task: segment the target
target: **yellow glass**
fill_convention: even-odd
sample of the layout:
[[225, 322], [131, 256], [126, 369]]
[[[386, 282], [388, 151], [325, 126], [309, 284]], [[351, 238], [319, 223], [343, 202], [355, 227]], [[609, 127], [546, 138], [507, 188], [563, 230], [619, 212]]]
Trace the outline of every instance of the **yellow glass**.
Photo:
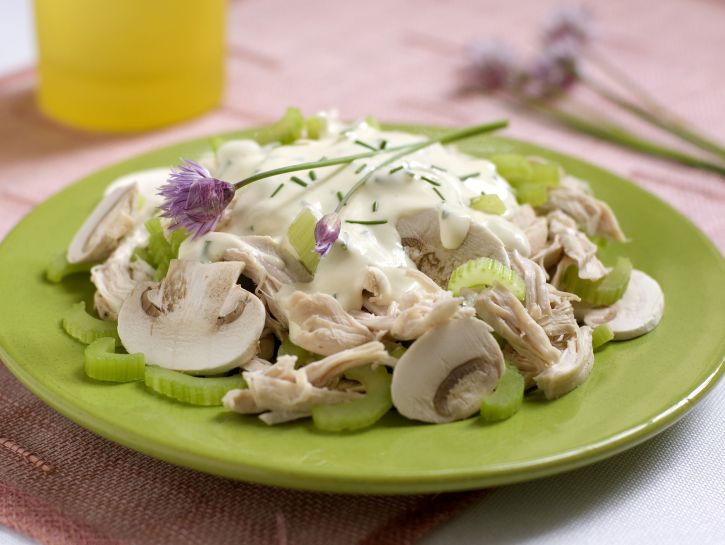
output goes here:
[[176, 122], [204, 112], [219, 103], [223, 86], [226, 0], [35, 0], [35, 6], [39, 56], [39, 83], [38, 100], [41, 110], [58, 121], [84, 129], [119, 132], [146, 130]]

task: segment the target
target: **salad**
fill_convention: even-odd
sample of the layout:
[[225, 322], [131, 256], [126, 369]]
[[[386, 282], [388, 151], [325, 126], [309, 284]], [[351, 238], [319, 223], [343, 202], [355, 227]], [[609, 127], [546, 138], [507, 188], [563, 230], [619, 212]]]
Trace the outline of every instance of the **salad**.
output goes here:
[[88, 271], [95, 290], [93, 316], [78, 302], [62, 319], [64, 331], [85, 344], [85, 373], [92, 379], [118, 382], [142, 380], [153, 391], [185, 403], [222, 406], [239, 413], [256, 415], [268, 425], [311, 417], [315, 427], [332, 432], [370, 427], [392, 409], [415, 422], [444, 423], [479, 415], [490, 422], [512, 416], [529, 395], [558, 399], [586, 381], [594, 364], [594, 352], [610, 341], [626, 340], [652, 331], [663, 316], [664, 296], [657, 282], [622, 257], [606, 265], [597, 255], [602, 240], [624, 242], [626, 238], [609, 206], [594, 196], [586, 182], [567, 175], [558, 164], [536, 157], [500, 153], [483, 159], [460, 152], [453, 143], [506, 125], [498, 122], [445, 133], [433, 138], [381, 129], [372, 117], [348, 124], [329, 111], [307, 118], [292, 107], [279, 122], [256, 132], [253, 138], [211, 142], [210, 151], [173, 169], [161, 168], [129, 174], [114, 181], [71, 241], [66, 253], [48, 268], [48, 279], [59, 283], [66, 275]]

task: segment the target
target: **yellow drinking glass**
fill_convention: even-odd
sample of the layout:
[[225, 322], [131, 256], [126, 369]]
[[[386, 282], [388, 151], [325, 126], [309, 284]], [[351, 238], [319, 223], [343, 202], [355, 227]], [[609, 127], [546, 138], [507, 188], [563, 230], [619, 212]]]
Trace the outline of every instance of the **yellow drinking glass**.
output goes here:
[[226, 0], [34, 0], [39, 54], [39, 83], [38, 100], [41, 110], [54, 119], [73, 126], [91, 130], [121, 132], [151, 129], [188, 118], [210, 109], [219, 102], [223, 88]]

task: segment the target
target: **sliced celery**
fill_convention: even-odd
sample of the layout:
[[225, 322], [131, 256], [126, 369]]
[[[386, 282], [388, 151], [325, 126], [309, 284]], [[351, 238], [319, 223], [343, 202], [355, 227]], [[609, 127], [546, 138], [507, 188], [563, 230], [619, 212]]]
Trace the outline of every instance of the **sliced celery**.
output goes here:
[[278, 355], [282, 355], [297, 356], [296, 367], [301, 367], [320, 358], [316, 355], [295, 344], [287, 337], [282, 341], [278, 351]]
[[515, 187], [525, 183], [531, 183], [533, 176], [533, 168], [531, 163], [526, 157], [516, 154], [495, 154], [488, 159], [495, 164], [498, 173], [508, 181], [511, 185]]
[[487, 195], [482, 195], [472, 198], [470, 202], [470, 207], [476, 210], [487, 213], [501, 215], [506, 211], [506, 207], [502, 200], [496, 195], [491, 194]]
[[531, 183], [527, 183], [518, 186], [515, 190], [518, 202], [524, 204], [529, 204], [533, 206], [540, 206], [546, 203], [548, 199], [548, 189], [546, 185]]
[[324, 118], [317, 116], [313, 116], [306, 118], [305, 123], [306, 133], [308, 138], [315, 140], [319, 139], [321, 135], [325, 132], [327, 126], [327, 122]]
[[140, 259], [145, 262], [152, 266], [153, 266], [153, 260], [146, 249], [142, 247], [138, 246], [133, 251], [131, 257], [132, 262], [136, 261]]
[[494, 391], [483, 400], [481, 407], [481, 415], [483, 419], [488, 422], [500, 421], [509, 418], [518, 411], [523, 401], [524, 387], [524, 378], [515, 367], [508, 365], [498, 385]]
[[245, 388], [246, 384], [241, 374], [225, 377], [197, 377], [155, 366], [147, 366], [145, 372], [144, 381], [147, 387], [160, 394], [188, 404], [206, 406], [217, 406], [222, 405], [222, 398], [229, 390]]
[[373, 116], [371, 115], [367, 115], [364, 120], [367, 125], [375, 129], [380, 130], [381, 126], [378, 120]]
[[558, 164], [547, 162], [543, 163], [537, 162], [531, 162], [532, 170], [532, 174], [531, 181], [534, 183], [544, 185], [548, 187], [557, 187], [560, 183], [560, 169]]
[[305, 125], [305, 119], [301, 112], [298, 108], [290, 107], [286, 111], [282, 118], [276, 122], [261, 129], [254, 134], [254, 138], [262, 145], [274, 142], [278, 142], [282, 144], [289, 144], [300, 138]]
[[180, 245], [189, 235], [187, 231], [183, 228], [177, 229], [170, 233], [168, 240], [158, 217], [149, 220], [144, 224], [150, 236], [146, 250], [137, 248], [134, 251], [134, 255], [148, 262], [152, 267], [156, 268], [155, 280], [160, 281], [165, 277], [171, 260], [177, 258]]
[[614, 338], [613, 333], [607, 324], [603, 324], [596, 327], [592, 332], [592, 347], [594, 351], [597, 351]]
[[579, 278], [577, 265], [573, 265], [568, 268], [563, 275], [562, 284], [563, 289], [579, 296], [583, 302], [596, 306], [607, 306], [616, 302], [624, 293], [627, 287], [632, 269], [632, 263], [628, 258], [618, 257], [612, 271], [602, 278], [596, 281]]
[[317, 218], [309, 208], [304, 208], [297, 216], [288, 228], [287, 235], [288, 240], [302, 263], [313, 275], [318, 265], [321, 256], [315, 250], [315, 238], [314, 234]]
[[461, 289], [466, 288], [477, 289], [499, 285], [511, 291], [518, 299], [523, 301], [525, 297], [525, 284], [523, 280], [516, 272], [497, 261], [487, 257], [482, 257], [465, 262], [454, 270], [449, 281], [448, 288], [456, 296], [460, 295]]
[[120, 342], [117, 331], [117, 326], [115, 322], [106, 321], [95, 318], [88, 314], [85, 310], [85, 304], [82, 302], [78, 302], [65, 312], [62, 317], [62, 327], [70, 336], [85, 344], [90, 344], [99, 338], [110, 337]]
[[87, 346], [84, 353], [85, 373], [88, 377], [98, 380], [114, 382], [127, 382], [143, 380], [144, 376], [145, 360], [144, 355], [140, 353], [132, 354], [118, 354], [114, 352], [116, 343], [113, 337], [103, 337], [97, 339]]
[[379, 366], [373, 370], [369, 365], [351, 369], [345, 373], [346, 377], [360, 382], [366, 390], [364, 397], [350, 401], [332, 405], [321, 405], [313, 407], [312, 412], [313, 422], [316, 428], [326, 431], [333, 431], [356, 430], [371, 426], [381, 418], [392, 408], [391, 387], [392, 378], [384, 366]]
[[49, 282], [56, 283], [60, 283], [65, 277], [82, 272], [88, 272], [95, 263], [85, 263], [71, 264], [67, 262], [65, 252], [53, 259], [46, 270], [46, 278]]

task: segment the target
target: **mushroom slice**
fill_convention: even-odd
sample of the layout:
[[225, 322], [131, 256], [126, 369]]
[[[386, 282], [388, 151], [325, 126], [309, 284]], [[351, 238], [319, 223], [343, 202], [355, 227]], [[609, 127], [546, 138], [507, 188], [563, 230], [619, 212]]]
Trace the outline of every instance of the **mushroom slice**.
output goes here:
[[119, 244], [120, 240], [134, 228], [134, 220], [132, 214], [132, 209], [135, 196], [137, 192], [137, 186], [133, 184], [116, 188], [105, 196], [86, 220], [73, 238], [68, 249], [66, 258], [69, 263], [77, 263], [101, 261], [107, 258]]
[[391, 390], [393, 403], [399, 413], [408, 418], [425, 422], [440, 423], [464, 419], [480, 410], [481, 400], [496, 387], [504, 371], [504, 359], [500, 349], [485, 323], [475, 318], [467, 318], [459, 320], [452, 320], [426, 333], [415, 341], [398, 361], [394, 369]]
[[594, 359], [592, 344], [592, 331], [590, 327], [582, 326], [574, 338], [569, 339], [566, 349], [562, 352], [558, 362], [534, 377], [536, 384], [544, 393], [547, 399], [552, 399], [562, 396], [583, 383], [588, 377], [593, 367]]
[[494, 259], [508, 266], [509, 259], [502, 241], [489, 229], [482, 224], [471, 221], [467, 235], [459, 247], [455, 249], [446, 249], [441, 241], [439, 215], [435, 209], [426, 210], [402, 217], [398, 220], [396, 227], [406, 252], [417, 268], [435, 281], [440, 286], [446, 290], [452, 271], [458, 266], [472, 259], [484, 256]]
[[[643, 335], [653, 330], [660, 322], [664, 312], [664, 295], [657, 281], [638, 269], [631, 272], [629, 283], [622, 297], [610, 307], [594, 308], [585, 312], [583, 318], [584, 323], [592, 326], [606, 323], [612, 332], [616, 341], [626, 340]], [[609, 317], [613, 314], [612, 318], [608, 321], [601, 319], [605, 316]]]
[[140, 282], [121, 306], [118, 318], [118, 332], [124, 347], [130, 352], [143, 352], [148, 362], [170, 369], [203, 374], [212, 374], [226, 371], [250, 360], [255, 354], [265, 321], [265, 308], [259, 299], [236, 284], [243, 265], [237, 262], [225, 262], [206, 264], [189, 261], [172, 260], [166, 277], [162, 283]]

